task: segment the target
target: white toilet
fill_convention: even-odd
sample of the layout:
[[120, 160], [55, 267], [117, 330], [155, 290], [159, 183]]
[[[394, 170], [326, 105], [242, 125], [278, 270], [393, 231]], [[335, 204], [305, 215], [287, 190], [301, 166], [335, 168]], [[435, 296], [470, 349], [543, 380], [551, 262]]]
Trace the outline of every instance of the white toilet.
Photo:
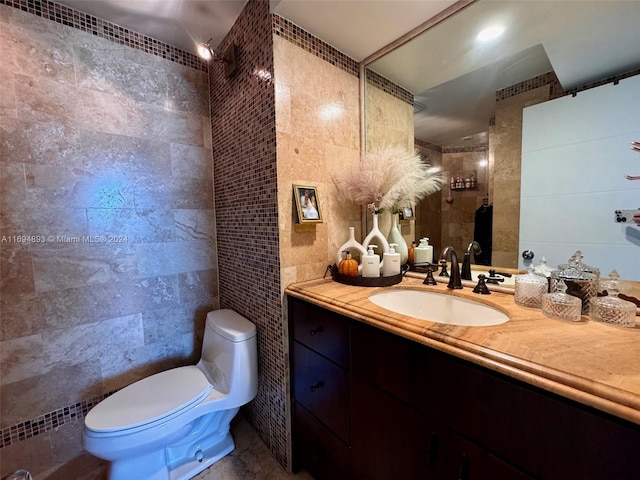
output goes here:
[[86, 415], [83, 436], [83, 445], [88, 452], [110, 462], [109, 480], [174, 480], [191, 478], [232, 451], [235, 446], [228, 425], [241, 406], [254, 399], [258, 388], [256, 326], [248, 320], [232, 310], [217, 310], [207, 314], [201, 359], [196, 366], [180, 367], [153, 375], [128, 386], [100, 402]]

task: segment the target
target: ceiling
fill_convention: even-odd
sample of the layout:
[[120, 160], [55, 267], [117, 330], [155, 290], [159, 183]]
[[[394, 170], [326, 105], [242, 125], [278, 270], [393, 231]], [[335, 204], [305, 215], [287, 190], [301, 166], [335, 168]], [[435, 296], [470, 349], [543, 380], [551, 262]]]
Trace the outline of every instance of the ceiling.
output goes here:
[[[356, 60], [360, 61], [452, 4], [453, 0], [270, 0], [271, 11], [287, 19]], [[212, 39], [211, 43], [215, 48], [223, 39], [248, 1], [241, 0], [55, 0], [60, 3], [135, 31], [190, 52], [196, 53], [196, 44]]]
[[[486, 130], [495, 109], [495, 92], [553, 70], [565, 90], [640, 68], [640, 1], [634, 1], [509, 1], [492, 0], [475, 3], [370, 65], [373, 70], [409, 90], [424, 109], [416, 114], [415, 136], [442, 146], [456, 146], [486, 143]], [[477, 33], [486, 26], [498, 23], [505, 26], [505, 33], [493, 42], [479, 43], [476, 39]]]
[[[379, 73], [412, 92], [420, 104], [426, 107], [416, 118], [416, 136], [440, 145], [458, 145], [463, 135], [486, 143], [486, 125], [495, 105], [494, 94], [496, 90], [553, 69], [564, 87], [568, 88], [605, 77], [610, 72], [618, 72], [630, 65], [640, 69], [640, 0], [588, 0], [520, 1], [484, 0], [474, 4], [401, 48], [375, 62], [372, 67]], [[456, 0], [270, 0], [271, 10], [360, 62], [452, 4]], [[212, 39], [211, 44], [217, 47], [234, 23], [248, 0], [57, 0], [58, 2], [188, 51], [195, 53], [197, 44]], [[479, 17], [507, 22], [510, 26], [499, 49], [490, 45], [478, 50], [462, 32], [475, 30]], [[466, 15], [470, 11], [478, 11], [478, 15]]]

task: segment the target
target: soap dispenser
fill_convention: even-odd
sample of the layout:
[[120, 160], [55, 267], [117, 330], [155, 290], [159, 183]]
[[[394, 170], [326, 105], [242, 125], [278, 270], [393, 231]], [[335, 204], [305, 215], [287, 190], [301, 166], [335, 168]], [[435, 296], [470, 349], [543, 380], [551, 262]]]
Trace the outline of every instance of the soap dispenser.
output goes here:
[[414, 253], [414, 259], [416, 264], [433, 263], [433, 246], [429, 245], [428, 240], [429, 242], [429, 237], [425, 237], [420, 240], [419, 245], [415, 248]]
[[362, 277], [380, 277], [380, 256], [374, 253], [373, 249], [378, 247], [377, 245], [369, 244], [367, 254], [362, 257]]
[[396, 275], [400, 274], [401, 266], [400, 253], [396, 253], [395, 248], [398, 245], [394, 243], [389, 243], [390, 247], [389, 252], [384, 255], [384, 259], [382, 267], [382, 276], [387, 277]]

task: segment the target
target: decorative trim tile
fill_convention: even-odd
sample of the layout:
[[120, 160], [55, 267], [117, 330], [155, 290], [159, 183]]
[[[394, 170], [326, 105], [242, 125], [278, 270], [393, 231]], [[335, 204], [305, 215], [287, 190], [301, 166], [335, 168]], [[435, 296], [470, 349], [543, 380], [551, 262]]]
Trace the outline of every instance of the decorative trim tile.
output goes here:
[[571, 89], [565, 91], [562, 87], [555, 73], [556, 72], [549, 72], [532, 78], [505, 88], [496, 92], [496, 101], [498, 102], [523, 93], [546, 85], [550, 85], [549, 99], [553, 99], [568, 95], [574, 95], [580, 92], [609, 83], [616, 83], [620, 80], [640, 74], [640, 68], [630, 71], [615, 75]]
[[359, 78], [359, 63], [330, 45], [317, 38], [288, 20], [272, 13], [272, 30], [274, 34], [279, 36], [302, 48], [306, 51]]
[[47, 0], [0, 0], [0, 4], [4, 4], [58, 23], [87, 32], [99, 37], [139, 50], [143, 51], [200, 71], [208, 72], [208, 64], [196, 55], [152, 38], [66, 6]]
[[484, 144], [485, 145], [464, 146], [460, 146], [442, 147], [442, 153], [456, 153], [479, 152], [486, 152], [488, 149], [488, 145]]
[[67, 423], [73, 420], [84, 418], [90, 409], [115, 392], [110, 392], [101, 396], [72, 404], [44, 414], [9, 427], [2, 428], [0, 443], [0, 449], [38, 435], [43, 434]]
[[414, 95], [408, 91], [374, 71], [367, 69], [366, 72], [366, 80], [367, 84], [377, 88], [413, 106], [414, 104]]
[[442, 147], [440, 146], [427, 141], [416, 138], [414, 138], [414, 144], [428, 149], [440, 152], [442, 152]]

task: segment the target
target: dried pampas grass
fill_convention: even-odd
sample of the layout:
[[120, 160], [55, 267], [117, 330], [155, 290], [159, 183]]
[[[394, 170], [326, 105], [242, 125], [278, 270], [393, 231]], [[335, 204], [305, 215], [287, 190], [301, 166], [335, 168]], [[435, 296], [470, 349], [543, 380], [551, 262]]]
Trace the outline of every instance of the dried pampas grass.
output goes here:
[[383, 209], [390, 209], [394, 212], [407, 205], [415, 206], [416, 202], [433, 193], [440, 190], [444, 180], [440, 174], [429, 171], [430, 166], [417, 154], [406, 150], [399, 146], [393, 146], [387, 145], [367, 153], [361, 160], [350, 169], [345, 171], [335, 172], [332, 178], [338, 190], [348, 199], [356, 203], [367, 205], [372, 211], [377, 212]]

